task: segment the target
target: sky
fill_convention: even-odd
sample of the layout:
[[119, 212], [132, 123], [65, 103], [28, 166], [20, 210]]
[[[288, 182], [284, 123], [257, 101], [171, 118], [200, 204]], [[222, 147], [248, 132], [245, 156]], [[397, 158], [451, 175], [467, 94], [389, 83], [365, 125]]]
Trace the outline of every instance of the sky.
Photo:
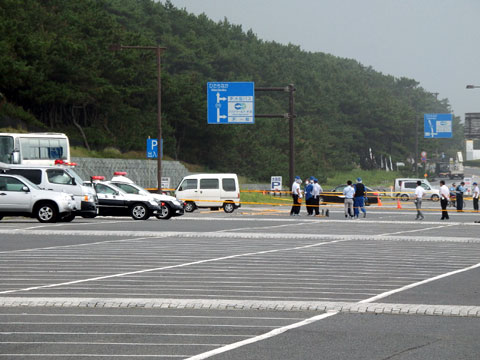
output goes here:
[[251, 29], [261, 40], [298, 45], [305, 51], [329, 53], [338, 57], [353, 59], [384, 74], [415, 79], [427, 92], [438, 93], [438, 99], [448, 98], [453, 113], [463, 119], [466, 112], [480, 112], [480, 89], [466, 90], [466, 84], [480, 85], [480, 0], [270, 0], [170, 0], [173, 5], [198, 15], [204, 13], [215, 22], [227, 18], [230, 23], [241, 25], [244, 31]]

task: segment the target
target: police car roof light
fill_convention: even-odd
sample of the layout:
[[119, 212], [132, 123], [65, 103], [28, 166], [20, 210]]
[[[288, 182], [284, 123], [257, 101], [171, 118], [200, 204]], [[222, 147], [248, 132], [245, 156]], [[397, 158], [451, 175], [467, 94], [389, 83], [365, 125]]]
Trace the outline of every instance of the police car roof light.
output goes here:
[[93, 180], [97, 180], [101, 181], [105, 180], [105, 177], [103, 176], [92, 176], [91, 179]]
[[115, 173], [114, 171], [114, 176], [126, 176], [127, 174], [127, 172], [123, 171], [116, 171]]
[[63, 165], [64, 163], [65, 162], [61, 159], [56, 159], [54, 162], [55, 165]]

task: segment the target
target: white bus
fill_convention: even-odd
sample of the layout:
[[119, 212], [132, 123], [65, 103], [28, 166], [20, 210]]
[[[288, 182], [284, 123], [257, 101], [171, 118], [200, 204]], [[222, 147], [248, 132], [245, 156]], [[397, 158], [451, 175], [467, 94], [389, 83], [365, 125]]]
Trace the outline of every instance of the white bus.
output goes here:
[[60, 159], [66, 162], [70, 162], [69, 138], [63, 133], [0, 133], [0, 163], [17, 164], [54, 165], [55, 160]]

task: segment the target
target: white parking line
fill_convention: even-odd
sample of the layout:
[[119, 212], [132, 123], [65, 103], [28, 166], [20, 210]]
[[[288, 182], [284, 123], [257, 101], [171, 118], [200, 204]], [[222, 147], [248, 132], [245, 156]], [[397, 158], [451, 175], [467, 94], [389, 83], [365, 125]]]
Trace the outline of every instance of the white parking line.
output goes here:
[[350, 241], [343, 239], [341, 240], [336, 240], [323, 242], [296, 247], [276, 249], [227, 256], [203, 260], [168, 266], [161, 267], [128, 272], [103, 276], [60, 283], [38, 286], [30, 287], [21, 289], [9, 290], [0, 292], [0, 294], [8, 294], [48, 288], [60, 287], [69, 285], [89, 282], [126, 276], [170, 269], [179, 268], [195, 265], [214, 262], [231, 259], [255, 255], [266, 254], [288, 251], [292, 251], [320, 246], [335, 243], [346, 241]]
[[455, 225], [449, 224], [447, 225], [445, 225], [433, 227], [418, 229], [401, 231], [399, 232], [389, 233], [379, 234], [376, 236], [382, 236], [395, 235], [404, 233], [408, 233], [424, 231], [432, 230], [441, 228], [446, 227], [450, 227]]
[[[188, 358], [187, 360], [200, 360], [204, 359], [239, 348], [243, 346], [264, 340], [281, 334], [291, 329], [298, 328], [324, 319], [335, 315], [339, 313], [338, 311], [333, 311], [318, 316], [312, 317], [303, 321], [273, 330], [265, 334], [260, 335], [253, 338], [244, 340], [236, 343], [231, 344], [209, 351]], [[430, 282], [463, 272], [478, 268], [480, 267], [480, 262], [478, 264], [430, 278], [422, 281], [418, 282], [390, 291], [389, 291], [361, 301], [357, 303], [359, 304], [371, 303], [375, 301], [389, 296]]]

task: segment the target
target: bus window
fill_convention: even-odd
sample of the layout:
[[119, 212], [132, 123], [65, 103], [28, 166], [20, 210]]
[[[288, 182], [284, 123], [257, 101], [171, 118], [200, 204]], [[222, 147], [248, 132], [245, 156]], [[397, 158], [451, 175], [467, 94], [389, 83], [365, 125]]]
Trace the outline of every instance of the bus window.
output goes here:
[[12, 161], [11, 157], [14, 150], [14, 141], [13, 137], [9, 136], [0, 136], [0, 162], [7, 163], [12, 163]]
[[67, 160], [67, 141], [64, 139], [31, 138], [30, 138], [24, 138], [20, 138], [20, 147], [23, 160], [36, 160], [59, 159]]

